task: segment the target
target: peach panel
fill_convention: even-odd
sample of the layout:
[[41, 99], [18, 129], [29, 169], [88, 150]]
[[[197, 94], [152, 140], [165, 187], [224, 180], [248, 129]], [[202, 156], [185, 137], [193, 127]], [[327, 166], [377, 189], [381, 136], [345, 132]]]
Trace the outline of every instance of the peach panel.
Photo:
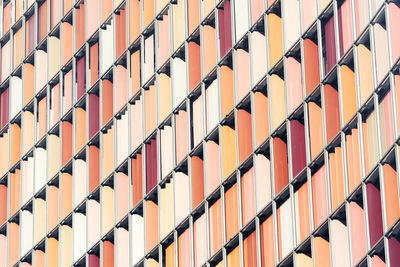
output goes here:
[[184, 1], [178, 1], [176, 5], [172, 5], [173, 24], [173, 50], [176, 50], [182, 43], [185, 39], [185, 24], [186, 24], [184, 20], [185, 16], [185, 8]]
[[[2, 225], [7, 219], [7, 187], [4, 185], [0, 185], [0, 203], [3, 203], [3, 205], [0, 205], [0, 225]], [[1, 234], [0, 237], [2, 236]]]
[[135, 101], [134, 105], [131, 106], [131, 134], [131, 144], [132, 150], [136, 149], [136, 148], [141, 142], [143, 138], [143, 126], [142, 105], [143, 101], [140, 99]]
[[11, 173], [10, 174], [10, 199], [9, 214], [10, 216], [14, 215], [20, 207], [20, 192], [21, 182], [20, 173], [20, 169], [15, 169], [15, 171]]
[[47, 189], [47, 202], [46, 200], [47, 206], [48, 220], [47, 225], [47, 229], [48, 233], [50, 231], [58, 224], [59, 220], [59, 189], [55, 186], [49, 186]]
[[252, 166], [241, 178], [241, 190], [242, 212], [242, 225], [246, 225], [246, 224], [250, 219], [254, 217], [255, 213], [255, 192], [254, 173], [254, 169]]
[[11, 123], [11, 129], [10, 134], [11, 132], [11, 145], [10, 143], [11, 148], [11, 152], [10, 165], [12, 166], [20, 159], [21, 153], [21, 128], [17, 123], [13, 123], [12, 125]]
[[117, 206], [116, 213], [116, 221], [118, 222], [128, 213], [129, 207], [129, 183], [128, 176], [122, 172], [118, 172], [116, 177], [117, 179], [115, 186], [116, 186], [116, 199], [117, 203], [116, 208]]
[[157, 106], [156, 103], [157, 98], [156, 93], [156, 89], [155, 85], [151, 85], [148, 90], [145, 91], [145, 98], [144, 96], [145, 102], [145, 125], [146, 129], [145, 134], [146, 132], [146, 137], [155, 129], [157, 122], [157, 108], [154, 108]]
[[189, 251], [191, 242], [190, 241], [190, 234], [189, 229], [186, 229], [178, 238], [178, 266], [190, 266], [190, 262], [191, 258]]
[[113, 1], [101, 1], [101, 22], [104, 22], [111, 14], [112, 13]]
[[67, 22], [63, 22], [61, 27], [62, 31], [61, 38], [62, 36], [62, 48], [61, 46], [62, 52], [62, 65], [66, 64], [73, 54], [73, 45], [72, 47], [73, 39], [73, 26]]
[[158, 109], [159, 112], [158, 121], [161, 122], [170, 114], [172, 109], [171, 88], [171, 79], [167, 74], [163, 73], [161, 73], [158, 77], [158, 98], [159, 102]]
[[23, 104], [25, 105], [33, 98], [34, 94], [34, 83], [32, 82], [34, 79], [34, 67], [32, 64], [26, 63], [23, 66], [23, 71], [24, 75], [23, 79], [24, 89], [24, 100]]
[[133, 95], [139, 90], [141, 85], [141, 81], [140, 76], [141, 78], [140, 57], [140, 49], [135, 51], [131, 54], [131, 71], [130, 75], [132, 92], [131, 91], [132, 95]]
[[8, 226], [8, 258], [9, 266], [13, 265], [18, 259], [19, 257], [20, 241], [19, 243], [20, 237], [20, 228], [18, 224], [14, 222], [10, 222]]
[[210, 245], [210, 254], [213, 255], [222, 245], [223, 240], [222, 223], [222, 216], [221, 199], [218, 199], [209, 209], [209, 217]]
[[222, 175], [223, 179], [226, 179], [229, 174], [236, 168], [236, 147], [235, 134], [235, 130], [230, 127], [231, 126], [224, 125], [221, 129], [221, 146], [222, 152], [221, 150], [222, 156]]
[[317, 9], [316, 0], [303, 0], [302, 3], [301, 11], [302, 13], [303, 31], [307, 29], [315, 19], [317, 15]]
[[326, 260], [331, 258], [330, 257], [330, 253], [329, 240], [328, 242], [325, 238], [318, 236], [317, 235], [314, 239], [314, 249], [313, 253], [314, 259], [314, 266], [318, 267], [322, 267], [322, 266], [326, 267], [330, 267], [331, 265], [330, 260]]
[[23, 52], [22, 45], [22, 26], [21, 28], [17, 30], [14, 34], [14, 68], [15, 68], [21, 63], [23, 55], [22, 52]]
[[269, 127], [268, 104], [268, 99], [267, 95], [261, 92], [255, 92], [254, 95], [254, 113], [253, 111], [254, 121], [255, 131], [256, 147], [260, 145], [265, 139], [269, 134]]
[[248, 92], [249, 92], [250, 88], [250, 59], [249, 54], [246, 50], [242, 49], [237, 49], [236, 52], [235, 76], [236, 78], [236, 103], [239, 103]]
[[261, 262], [261, 266], [264, 267], [274, 267], [275, 265], [275, 255], [274, 234], [274, 226], [273, 219], [272, 215], [266, 219], [260, 226], [260, 238]]
[[327, 191], [326, 185], [325, 170], [325, 164], [312, 176], [312, 188], [313, 204], [313, 208], [314, 228], [318, 227], [326, 217], [328, 213], [328, 206], [326, 193]]
[[396, 221], [400, 216], [399, 196], [398, 189], [398, 180], [396, 170], [392, 166], [388, 164], [383, 164], [383, 177], [385, 201], [386, 213], [386, 229], [390, 228]]
[[353, 28], [348, 25], [352, 25], [352, 18], [351, 1], [349, 0], [344, 0], [342, 5], [338, 9], [338, 22], [340, 29], [339, 28], [340, 44], [340, 54], [341, 56], [348, 50], [351, 45], [353, 41], [352, 34], [352, 29]]
[[160, 66], [169, 58], [170, 54], [170, 17], [168, 12], [167, 14], [166, 14], [162, 16], [162, 20], [158, 20], [158, 26], [159, 31], [158, 38], [159, 43], [158, 48], [159, 57], [158, 58], [158, 65]]
[[102, 167], [102, 171], [103, 171], [102, 175], [102, 179], [104, 179], [113, 171], [114, 167], [114, 126], [113, 126], [109, 129], [108, 129], [107, 133], [103, 134], [103, 140]]
[[307, 38], [303, 40], [304, 65], [306, 93], [307, 95], [316, 87], [320, 80], [319, 66], [318, 49], [318, 45], [313, 42], [312, 40]]
[[201, 158], [197, 156], [193, 156], [191, 159], [191, 178], [192, 184], [191, 182], [192, 190], [192, 209], [193, 209], [199, 205], [204, 198], [204, 171], [203, 162], [202, 158]]
[[227, 266], [234, 267], [240, 267], [240, 253], [239, 246], [236, 246], [227, 256]]
[[271, 127], [274, 131], [278, 125], [285, 119], [286, 115], [286, 104], [285, 95], [284, 80], [276, 74], [274, 74], [270, 76], [270, 91], [271, 105], [272, 121], [271, 120], [272, 127]]
[[381, 24], [377, 23], [372, 27], [374, 28], [375, 40], [374, 39], [375, 47], [375, 52], [376, 68], [377, 76], [376, 74], [377, 82], [378, 83], [380, 83], [389, 70], [389, 57], [387, 31]]
[[[99, 0], [89, 0], [85, 3], [87, 3], [87, 7], [90, 12], [87, 12], [87, 26], [88, 36], [92, 36], [92, 35], [96, 30], [99, 26]], [[106, 1], [101, 1], [102, 5], [107, 5]]]
[[35, 264], [36, 267], [45, 267], [46, 255], [42, 250], [34, 250], [33, 255], [35, 256], [33, 256]]
[[356, 112], [357, 108], [355, 81], [355, 76], [354, 71], [349, 68], [348, 66], [344, 65], [342, 65], [340, 69], [341, 71], [341, 83], [342, 87], [341, 88], [342, 101], [343, 113], [342, 111], [343, 117], [343, 122], [346, 124], [349, 120], [354, 114]]
[[192, 102], [192, 126], [193, 144], [194, 146], [198, 144], [202, 139], [204, 134], [203, 131], [203, 99], [201, 95], [198, 98]]
[[76, 152], [80, 150], [86, 143], [86, 111], [82, 108], [76, 108], [75, 111], [75, 117], [76, 121], [75, 122], [76, 125], [75, 130], [75, 150]]
[[129, 25], [130, 43], [133, 42], [140, 33], [140, 23], [141, 19], [140, 4], [141, 2], [138, 0], [129, 0], [129, 15], [130, 13], [129, 20]]
[[206, 156], [207, 154], [205, 161], [206, 159], [207, 191], [207, 195], [211, 193], [221, 182], [220, 173], [220, 156], [219, 145], [215, 142], [210, 140], [206, 142], [205, 146]]
[[58, 250], [59, 252], [58, 245], [58, 240], [53, 237], [47, 240], [47, 249], [46, 253], [47, 257], [47, 266], [58, 266]]
[[400, 22], [400, 4], [398, 3], [390, 2], [389, 5], [389, 17], [390, 23], [389, 23], [392, 27], [390, 27], [390, 39], [392, 51], [392, 64], [395, 63], [400, 56], [400, 31], [397, 30], [397, 27], [394, 27], [391, 25], [398, 25]]
[[243, 262], [244, 260], [244, 266], [248, 267], [253, 266], [257, 266], [257, 249], [256, 244], [257, 240], [256, 231], [253, 231], [243, 242], [244, 257]]
[[200, 18], [199, 1], [197, 0], [188, 0], [187, 2], [188, 16], [188, 34], [190, 35], [196, 27], [200, 22]]
[[349, 203], [349, 212], [350, 232], [352, 255], [352, 262], [359, 262], [365, 254], [367, 249], [366, 246], [366, 237], [365, 230], [366, 232], [365, 224], [364, 211], [361, 205], [353, 201]]
[[354, 0], [355, 20], [356, 28], [356, 32], [357, 36], [359, 35], [369, 21], [369, 17], [368, 2], [363, 0]]
[[[35, 198], [37, 199], [34, 199], [34, 211], [33, 209], [34, 215], [34, 240], [33, 238], [34, 244], [35, 244], [41, 240], [46, 234], [46, 204], [45, 200], [39, 198]], [[58, 218], [58, 214], [57, 212], [57, 216]], [[57, 201], [56, 204], [58, 205]]]
[[307, 255], [302, 253], [298, 253], [297, 255], [296, 253], [296, 266], [308, 267], [312, 267], [313, 265], [312, 259], [311, 257]]
[[237, 112], [237, 128], [239, 156], [239, 163], [243, 162], [251, 153], [253, 149], [252, 148], [253, 143], [252, 140], [252, 131], [251, 114], [246, 111], [247, 110], [242, 109], [238, 109]]
[[280, 57], [282, 56], [283, 52], [282, 28], [282, 22], [281, 18], [277, 15], [273, 13], [271, 13], [267, 15], [268, 19], [268, 25], [269, 47], [269, 66], [273, 66]]
[[309, 211], [308, 192], [308, 185], [306, 182], [305, 184], [301, 186], [297, 192], [298, 204], [298, 210], [300, 222], [299, 223], [299, 240], [300, 242], [306, 238], [310, 232], [310, 216]]
[[194, 262], [194, 266], [197, 267], [203, 266], [203, 265], [207, 258], [206, 227], [206, 216], [207, 215], [203, 214], [193, 223], [193, 230]]
[[62, 173], [61, 180], [61, 219], [62, 219], [68, 215], [72, 210], [72, 175], [71, 175], [67, 173]]
[[174, 267], [175, 265], [174, 245], [174, 243], [171, 243], [165, 250], [165, 266], [168, 267]]
[[143, 1], [143, 27], [146, 28], [148, 24], [152, 21], [155, 15], [155, 0], [146, 0], [148, 1]]
[[203, 0], [201, 1], [202, 5], [202, 18], [206, 17], [213, 9], [215, 5], [215, 0]]
[[229, 67], [225, 65], [223, 65], [220, 69], [220, 77], [221, 99], [221, 115], [223, 119], [232, 109], [234, 105], [234, 99], [233, 78], [233, 70]]
[[342, 155], [342, 151], [341, 147], [335, 147], [335, 151], [332, 153], [330, 153], [330, 157], [329, 161], [330, 167], [330, 178], [331, 186], [332, 210], [336, 209], [341, 202], [343, 201], [344, 197], [344, 189], [343, 170]]
[[239, 224], [238, 219], [238, 199], [237, 184], [235, 183], [231, 188], [226, 191], [225, 192], [225, 214], [226, 240], [230, 240], [233, 236], [238, 230]]
[[119, 111], [127, 101], [128, 97], [128, 93], [127, 74], [127, 69], [122, 65], [117, 65], [115, 68], [115, 106], [114, 108], [115, 112]]
[[264, 10], [264, 0], [251, 0], [251, 22], [253, 25], [256, 21], [262, 14]]
[[125, 229], [123, 227], [119, 227], [116, 231], [117, 231], [117, 248], [115, 251], [117, 255], [116, 256], [116, 266], [129, 266], [129, 232]]
[[296, 107], [300, 104], [303, 98], [302, 84], [301, 67], [301, 62], [299, 62], [296, 58], [292, 57], [288, 57], [286, 62], [287, 76], [287, 82], [288, 104], [288, 111], [289, 113], [293, 112]]
[[154, 202], [150, 200], [149, 200], [145, 202], [145, 224], [146, 234], [145, 232], [146, 240], [146, 249], [147, 253], [149, 251], [157, 244], [158, 240], [158, 205]]

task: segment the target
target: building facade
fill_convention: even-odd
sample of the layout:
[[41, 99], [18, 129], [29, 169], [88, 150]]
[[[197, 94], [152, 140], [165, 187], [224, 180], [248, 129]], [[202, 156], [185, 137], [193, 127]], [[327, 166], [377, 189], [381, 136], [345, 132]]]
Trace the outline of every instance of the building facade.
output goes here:
[[289, 267], [400, 266], [400, 210], [398, 166], [400, 162], [400, 2], [395, 0], [45, 0], [8, 0], [1, 3], [0, 46], [0, 266], [41, 267], [67, 266], [220, 267]]

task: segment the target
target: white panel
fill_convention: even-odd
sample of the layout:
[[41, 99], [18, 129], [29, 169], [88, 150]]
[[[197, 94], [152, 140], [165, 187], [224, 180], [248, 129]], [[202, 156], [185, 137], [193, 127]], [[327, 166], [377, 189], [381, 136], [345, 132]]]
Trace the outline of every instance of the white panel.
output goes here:
[[116, 266], [121, 267], [129, 267], [129, 232], [125, 229], [121, 227], [117, 228], [115, 249], [116, 253]]
[[144, 222], [143, 217], [137, 214], [133, 214], [131, 217], [131, 238], [132, 242], [131, 246], [132, 264], [133, 265], [139, 261], [144, 255]]
[[144, 82], [145, 84], [154, 72], [154, 33], [147, 38], [145, 39], [144, 44], [145, 42], [144, 57]]
[[[271, 200], [270, 165], [270, 161], [268, 158], [261, 154], [257, 154], [255, 160], [255, 165], [256, 185], [257, 198], [256, 202], [257, 206], [257, 212], [264, 208], [269, 201]], [[265, 179], [267, 179], [268, 183], [265, 183]]]
[[12, 76], [10, 80], [10, 119], [14, 118], [17, 114], [22, 108], [22, 81], [23, 80], [18, 77], [14, 76]]
[[25, 255], [28, 251], [30, 249], [33, 247], [33, 215], [30, 211], [26, 210], [23, 210], [20, 214], [21, 240], [21, 255]]
[[172, 143], [172, 127], [170, 126], [165, 126], [163, 130], [161, 132], [161, 150], [162, 170], [162, 179], [172, 168], [172, 148], [173, 150]]
[[36, 193], [40, 189], [46, 184], [46, 180], [47, 160], [47, 154], [45, 149], [40, 147], [37, 147], [35, 151], [35, 169], [34, 188], [35, 188], [34, 192]]
[[235, 23], [236, 37], [236, 41], [240, 40], [241, 37], [245, 34], [249, 27], [249, 6], [248, 8], [249, 1], [247, 0], [235, 0]]
[[281, 230], [282, 250], [282, 257], [285, 257], [293, 248], [293, 233], [292, 218], [292, 214], [291, 201], [289, 198], [288, 200], [284, 202], [280, 208], [279, 207], [280, 211], [281, 221], [280, 219], [281, 225]]
[[347, 227], [338, 220], [331, 220], [331, 225], [330, 238], [332, 253], [333, 265], [334, 267], [343, 266], [349, 266], [350, 262], [349, 253], [349, 245], [348, 240]]
[[105, 30], [101, 30], [100, 39], [100, 53], [101, 71], [102, 75], [113, 63], [113, 56], [114, 46], [113, 39], [114, 41], [113, 28], [113, 24], [111, 20], [111, 24], [107, 26]]
[[86, 162], [85, 161], [81, 159], [76, 159], [78, 160], [74, 160], [74, 170], [73, 181], [74, 185], [73, 196], [73, 207], [75, 207], [80, 203], [81, 203], [86, 196], [87, 182]]
[[218, 83], [218, 79], [215, 79], [208, 87], [206, 90], [206, 98], [207, 120], [207, 134], [218, 124], [219, 120], [219, 108], [218, 110], [219, 104]]
[[93, 199], [91, 199], [87, 201], [87, 208], [88, 224], [90, 227], [90, 231], [88, 231], [88, 248], [91, 248], [100, 238], [100, 203]]
[[173, 89], [173, 109], [175, 109], [183, 100], [186, 96], [186, 91], [187, 91], [186, 87], [187, 83], [186, 79], [187, 75], [186, 70], [186, 62], [181, 59], [176, 57], [172, 59], [171, 63], [172, 67], [172, 77], [171, 77]]
[[300, 34], [300, 17], [299, 4], [299, 0], [284, 0], [283, 3], [283, 26], [285, 30], [284, 31], [285, 36], [284, 37], [285, 43], [284, 45], [285, 51], [289, 49], [292, 44], [296, 41]]
[[86, 227], [86, 217], [84, 214], [80, 213], [74, 213], [73, 216], [73, 257], [74, 261], [78, 260], [86, 251], [87, 228]]
[[[47, 54], [45, 51], [41, 50], [37, 50], [35, 53], [36, 58], [35, 59], [35, 87], [35, 93], [39, 92], [44, 86], [47, 82]], [[40, 70], [45, 70], [43, 74], [43, 71], [38, 71]]]
[[121, 119], [117, 120], [117, 165], [121, 164], [123, 160], [127, 158], [129, 153], [128, 150], [128, 121], [128, 117], [126, 112], [125, 114], [121, 116]]

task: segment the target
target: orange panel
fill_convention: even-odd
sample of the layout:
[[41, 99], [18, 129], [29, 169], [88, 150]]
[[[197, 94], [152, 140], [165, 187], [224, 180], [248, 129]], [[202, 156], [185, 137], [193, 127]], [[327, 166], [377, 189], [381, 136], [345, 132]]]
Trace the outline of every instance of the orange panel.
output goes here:
[[276, 136], [273, 140], [273, 144], [274, 148], [273, 149], [274, 159], [275, 189], [275, 194], [277, 194], [288, 184], [289, 180], [288, 173], [287, 150], [287, 145], [283, 140]]
[[251, 114], [247, 112], [247, 111], [243, 109], [239, 109], [237, 112], [237, 122], [238, 126], [237, 128], [239, 156], [239, 164], [248, 157], [251, 153], [253, 149], [252, 148], [252, 131]]

